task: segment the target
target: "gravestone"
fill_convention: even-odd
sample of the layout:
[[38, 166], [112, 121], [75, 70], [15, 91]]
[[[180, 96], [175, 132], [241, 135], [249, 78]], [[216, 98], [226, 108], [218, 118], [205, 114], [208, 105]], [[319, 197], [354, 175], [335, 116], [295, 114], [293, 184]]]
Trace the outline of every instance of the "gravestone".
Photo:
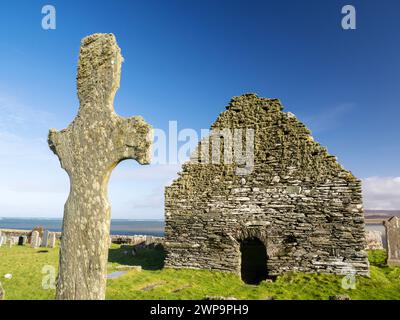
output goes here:
[[3, 235], [1, 238], [1, 241], [2, 245], [5, 245], [7, 241], [7, 236]]
[[48, 246], [49, 236], [50, 233], [49, 230], [45, 230], [43, 233], [42, 244], [41, 242], [41, 247], [46, 247]]
[[124, 118], [115, 113], [113, 103], [116, 92], [119, 88], [122, 57], [114, 35], [110, 34], [94, 34], [83, 39], [81, 43], [77, 80], [78, 95], [80, 102], [78, 115], [66, 129], [60, 131], [50, 130], [48, 140], [50, 148], [58, 156], [62, 168], [67, 171], [71, 183], [69, 196], [64, 208], [63, 232], [61, 242], [59, 274], [56, 295], [56, 299], [105, 299], [105, 294], [110, 227], [110, 207], [107, 196], [107, 186], [111, 172], [119, 162], [128, 159], [134, 159], [141, 164], [149, 164], [151, 156], [152, 128], [139, 116]]
[[382, 233], [378, 230], [367, 230], [366, 233], [366, 238], [367, 248], [368, 250], [372, 250], [385, 249], [383, 248]]
[[53, 233], [50, 233], [48, 244], [48, 247], [51, 248], [55, 248], [56, 240], [56, 233], [52, 232]]
[[40, 242], [39, 232], [35, 230], [35, 231], [32, 232], [31, 239], [31, 246], [32, 248], [36, 248], [39, 247], [40, 243], [39, 240]]
[[18, 239], [18, 244], [19, 246], [23, 246], [24, 244], [24, 237], [22, 236], [21, 235]]
[[400, 266], [400, 217], [394, 216], [384, 222], [387, 238], [387, 251], [388, 257], [387, 264], [390, 266]]

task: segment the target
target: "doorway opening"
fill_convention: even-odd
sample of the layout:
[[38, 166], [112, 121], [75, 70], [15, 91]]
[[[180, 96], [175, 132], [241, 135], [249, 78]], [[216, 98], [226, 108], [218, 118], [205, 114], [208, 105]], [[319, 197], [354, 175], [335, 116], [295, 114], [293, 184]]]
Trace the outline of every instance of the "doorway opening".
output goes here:
[[241, 277], [244, 282], [248, 284], [258, 284], [262, 281], [267, 279], [268, 275], [267, 264], [267, 254], [265, 245], [257, 238], [251, 237], [253, 238], [247, 238], [241, 241], [240, 245], [241, 259]]

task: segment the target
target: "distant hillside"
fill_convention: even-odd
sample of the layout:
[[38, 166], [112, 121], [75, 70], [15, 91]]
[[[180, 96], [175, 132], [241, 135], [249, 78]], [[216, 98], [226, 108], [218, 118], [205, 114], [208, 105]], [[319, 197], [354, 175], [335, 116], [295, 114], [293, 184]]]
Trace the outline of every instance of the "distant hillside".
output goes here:
[[400, 210], [365, 210], [365, 216], [369, 218], [385, 218], [393, 216], [400, 216]]

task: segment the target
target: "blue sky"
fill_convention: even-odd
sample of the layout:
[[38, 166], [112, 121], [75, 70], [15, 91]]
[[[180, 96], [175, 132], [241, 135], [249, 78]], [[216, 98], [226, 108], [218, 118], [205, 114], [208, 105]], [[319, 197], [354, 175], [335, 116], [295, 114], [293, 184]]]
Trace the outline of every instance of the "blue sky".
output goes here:
[[[124, 116], [141, 115], [156, 128], [167, 129], [169, 120], [177, 120], [179, 128], [208, 128], [232, 97], [247, 92], [257, 92], [260, 96], [280, 98], [287, 111], [291, 111], [312, 130], [315, 139], [327, 147], [345, 167], [364, 180], [365, 207], [373, 209], [400, 209], [399, 121], [400, 81], [400, 3], [396, 1], [355, 0], [345, 1], [266, 1], [207, 1], [203, 0], [183, 1], [18, 1], [0, 1], [0, 216], [14, 216], [61, 217], [69, 183], [56, 158], [48, 149], [46, 140], [48, 128], [64, 129], [74, 118], [79, 104], [76, 93], [76, 68], [81, 38], [95, 32], [115, 33], [125, 59], [122, 69], [121, 87], [115, 101], [115, 111]], [[163, 216], [162, 204], [163, 188], [175, 176], [178, 166], [158, 166], [142, 167], [131, 160], [117, 166], [111, 178], [109, 193], [115, 218], [159, 218]], [[41, 9], [44, 4], [54, 5], [57, 13], [57, 29], [44, 31], [41, 27]], [[347, 4], [355, 5], [357, 16], [357, 29], [344, 31], [341, 27], [341, 8]]]

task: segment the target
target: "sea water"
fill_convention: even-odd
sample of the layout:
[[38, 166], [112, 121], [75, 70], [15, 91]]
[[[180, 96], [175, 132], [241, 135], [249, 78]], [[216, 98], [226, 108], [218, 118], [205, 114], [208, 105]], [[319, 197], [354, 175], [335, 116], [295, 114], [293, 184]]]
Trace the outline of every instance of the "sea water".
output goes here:
[[[164, 220], [150, 220], [118, 219], [111, 219], [111, 234], [116, 235], [141, 235], [164, 236]], [[62, 227], [62, 219], [40, 218], [8, 218], [4, 217], [0, 219], [0, 229], [8, 229], [31, 230], [35, 227], [40, 226], [53, 232], [60, 232]]]

